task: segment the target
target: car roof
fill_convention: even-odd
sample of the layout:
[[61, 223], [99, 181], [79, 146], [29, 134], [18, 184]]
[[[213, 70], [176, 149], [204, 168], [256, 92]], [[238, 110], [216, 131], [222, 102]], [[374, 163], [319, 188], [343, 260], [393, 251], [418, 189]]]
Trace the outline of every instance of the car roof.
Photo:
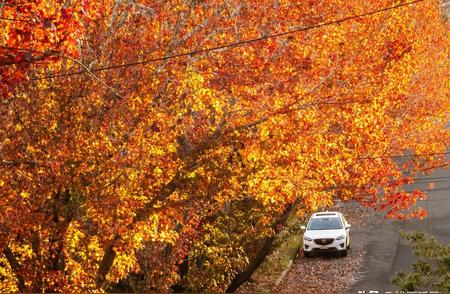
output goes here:
[[327, 212], [321, 212], [315, 213], [311, 216], [312, 218], [317, 217], [325, 217], [336, 216], [336, 217], [340, 215], [340, 212], [331, 212], [325, 211]]

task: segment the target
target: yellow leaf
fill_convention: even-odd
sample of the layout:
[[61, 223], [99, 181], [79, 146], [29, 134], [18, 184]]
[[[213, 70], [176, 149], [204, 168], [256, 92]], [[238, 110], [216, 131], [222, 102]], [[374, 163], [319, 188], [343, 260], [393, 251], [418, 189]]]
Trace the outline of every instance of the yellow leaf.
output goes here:
[[21, 197], [24, 198], [28, 198], [30, 195], [28, 192], [24, 191], [23, 190], [20, 194]]
[[164, 172], [158, 167], [155, 167], [154, 172], [155, 174], [160, 175]]

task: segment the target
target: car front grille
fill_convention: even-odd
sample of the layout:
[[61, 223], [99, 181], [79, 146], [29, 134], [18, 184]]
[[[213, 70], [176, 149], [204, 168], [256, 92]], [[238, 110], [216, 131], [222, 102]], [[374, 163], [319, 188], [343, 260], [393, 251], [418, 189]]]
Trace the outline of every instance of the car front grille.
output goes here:
[[334, 239], [332, 238], [321, 238], [319, 239], [314, 239], [314, 242], [319, 245], [328, 245], [332, 243], [333, 243]]

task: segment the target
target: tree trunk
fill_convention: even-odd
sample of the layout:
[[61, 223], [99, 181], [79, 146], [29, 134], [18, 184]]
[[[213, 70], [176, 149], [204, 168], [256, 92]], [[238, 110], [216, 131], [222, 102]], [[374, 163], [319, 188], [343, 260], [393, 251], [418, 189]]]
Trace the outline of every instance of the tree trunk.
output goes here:
[[17, 277], [18, 283], [19, 292], [23, 292], [25, 289], [25, 282], [23, 277], [21, 273], [20, 272], [20, 266], [14, 254], [11, 249], [7, 246], [6, 247], [3, 252], [5, 256], [8, 261], [11, 268]]
[[244, 271], [240, 273], [236, 276], [228, 287], [225, 293], [232, 293], [240, 287], [243, 283], [247, 281], [256, 270], [261, 264], [265, 258], [272, 248], [273, 242], [280, 231], [279, 226], [287, 221], [288, 218], [295, 209], [299, 203], [299, 199], [296, 199], [293, 203], [288, 206], [283, 214], [276, 222], [272, 224], [272, 229], [276, 232], [273, 236], [266, 238], [262, 247], [257, 255]]

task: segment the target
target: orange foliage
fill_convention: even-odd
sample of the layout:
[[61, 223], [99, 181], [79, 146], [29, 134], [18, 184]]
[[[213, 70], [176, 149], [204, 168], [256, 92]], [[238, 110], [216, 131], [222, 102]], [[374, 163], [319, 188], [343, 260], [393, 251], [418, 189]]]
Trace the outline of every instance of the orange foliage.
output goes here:
[[[448, 122], [448, 45], [445, 25], [436, 2], [428, 1], [332, 25], [215, 51], [165, 59], [160, 58], [256, 38], [386, 7], [397, 1], [235, 1], [154, 1], [86, 0], [82, 1], [7, 1], [0, 5], [0, 75], [2, 79], [0, 113], [0, 222], [1, 274], [7, 276], [0, 291], [105, 291], [125, 280], [140, 277], [139, 289], [166, 291], [177, 282], [196, 291], [223, 291], [235, 274], [246, 266], [258, 240], [272, 233], [271, 224], [299, 197], [302, 212], [333, 204], [334, 199], [355, 200], [388, 211], [386, 215], [401, 218], [426, 216], [423, 210], [410, 211], [422, 194], [404, 192], [403, 185], [412, 180], [418, 171], [448, 164], [441, 154], [449, 144]], [[179, 277], [178, 267], [188, 255], [198, 262], [185, 277]], [[406, 166], [391, 156], [407, 153], [431, 155], [406, 157]], [[201, 280], [202, 271], [209, 276]]]

